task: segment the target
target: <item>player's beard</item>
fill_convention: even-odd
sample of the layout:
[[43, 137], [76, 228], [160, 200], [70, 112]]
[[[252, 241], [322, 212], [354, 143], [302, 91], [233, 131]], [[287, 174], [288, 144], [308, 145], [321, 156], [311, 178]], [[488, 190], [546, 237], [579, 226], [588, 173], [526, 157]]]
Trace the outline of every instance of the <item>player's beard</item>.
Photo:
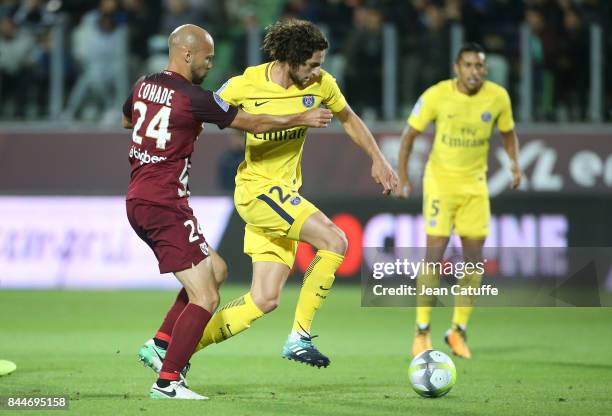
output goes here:
[[198, 85], [199, 85], [203, 82], [207, 75], [208, 71], [206, 71], [202, 74], [197, 74], [194, 70], [192, 73], [192, 80], [193, 84]]
[[293, 83], [300, 87], [306, 86], [305, 85], [305, 79], [301, 79], [293, 69], [289, 69], [288, 74]]
[[198, 85], [199, 85], [202, 83], [206, 76], [206, 74], [199, 76], [194, 76], [192, 79], [193, 84]]

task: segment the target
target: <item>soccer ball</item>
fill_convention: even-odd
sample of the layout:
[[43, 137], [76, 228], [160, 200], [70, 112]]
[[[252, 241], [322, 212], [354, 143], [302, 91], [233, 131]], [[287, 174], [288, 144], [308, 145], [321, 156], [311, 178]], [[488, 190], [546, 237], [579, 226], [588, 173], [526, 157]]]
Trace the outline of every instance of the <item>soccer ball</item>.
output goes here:
[[410, 365], [409, 372], [410, 381], [413, 388], [419, 395], [430, 398], [434, 398], [443, 396], [449, 392], [456, 383], [456, 369], [454, 364], [450, 357], [440, 351], [432, 350], [427, 350], [416, 356], [412, 361]]

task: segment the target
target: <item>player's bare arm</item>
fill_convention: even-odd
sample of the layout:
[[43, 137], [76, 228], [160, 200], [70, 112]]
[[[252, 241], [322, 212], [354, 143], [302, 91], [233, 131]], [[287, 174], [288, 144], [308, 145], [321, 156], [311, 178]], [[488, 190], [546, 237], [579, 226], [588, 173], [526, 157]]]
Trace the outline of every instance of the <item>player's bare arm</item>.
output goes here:
[[131, 120], [129, 119], [124, 115], [122, 115], [122, 127], [126, 129], [132, 129], [133, 126]]
[[511, 189], [516, 189], [520, 186], [522, 174], [519, 162], [518, 161], [519, 145], [518, 138], [514, 130], [511, 130], [507, 132], [501, 132], [503, 140], [503, 145], [508, 156], [511, 162], [511, 174], [512, 176]]
[[281, 130], [299, 126], [303, 126], [317, 128], [324, 128], [330, 123], [333, 116], [332, 112], [328, 109], [316, 108], [300, 113], [281, 116], [263, 114], [255, 115], [239, 110], [230, 127], [247, 131], [254, 134], [261, 133], [273, 130]]
[[408, 173], [409, 171], [408, 165], [414, 141], [421, 132], [407, 124], [402, 132], [398, 163], [398, 174], [399, 180], [397, 188], [395, 192], [398, 197], [403, 198], [407, 198], [410, 194], [412, 190], [412, 185], [410, 181]]
[[398, 179], [396, 174], [389, 164], [379, 148], [372, 134], [368, 128], [358, 115], [347, 105], [344, 109], [339, 112], [334, 114], [338, 119], [346, 132], [357, 145], [365, 151], [372, 160], [372, 176], [376, 182], [383, 186], [383, 194], [388, 195], [395, 189], [398, 183]]

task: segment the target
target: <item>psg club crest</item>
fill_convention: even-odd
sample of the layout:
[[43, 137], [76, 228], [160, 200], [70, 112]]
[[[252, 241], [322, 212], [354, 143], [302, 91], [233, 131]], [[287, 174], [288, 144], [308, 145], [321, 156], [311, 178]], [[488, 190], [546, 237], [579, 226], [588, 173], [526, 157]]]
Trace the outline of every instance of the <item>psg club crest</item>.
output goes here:
[[484, 122], [489, 122], [491, 120], [492, 116], [490, 112], [483, 112], [481, 115], [481, 120]]
[[292, 201], [290, 201], [292, 205], [296, 206], [296, 205], [300, 204], [301, 200], [302, 199], [298, 196], [295, 196], [295, 197], [290, 200]]
[[315, 101], [313, 96], [311, 95], [307, 95], [302, 98], [303, 105], [307, 108], [311, 108], [313, 106]]

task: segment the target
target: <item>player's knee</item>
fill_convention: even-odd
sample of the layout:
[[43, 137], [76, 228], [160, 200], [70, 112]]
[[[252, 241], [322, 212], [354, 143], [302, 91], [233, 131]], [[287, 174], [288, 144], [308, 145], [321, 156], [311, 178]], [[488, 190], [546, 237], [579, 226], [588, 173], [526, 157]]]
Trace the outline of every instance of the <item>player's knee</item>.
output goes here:
[[280, 299], [276, 298], [274, 299], [270, 299], [266, 300], [261, 309], [263, 313], [267, 314], [271, 312], [276, 309], [279, 305], [279, 300]]
[[217, 286], [221, 286], [227, 278], [228, 276], [228, 269], [226, 264], [224, 261], [220, 261], [218, 265], [216, 265], [214, 273], [215, 280], [217, 284]]
[[333, 224], [330, 225], [327, 232], [324, 237], [324, 242], [323, 247], [319, 247], [319, 248], [337, 253], [343, 255], [344, 255], [348, 247], [348, 240], [345, 233], [340, 228]]
[[215, 311], [219, 304], [220, 299], [217, 290], [207, 290], [200, 293], [195, 294], [190, 297], [190, 303], [193, 303], [205, 309], [211, 313]]
[[252, 293], [252, 297], [255, 304], [264, 314], [271, 312], [279, 306], [280, 302], [280, 296], [258, 294]]

